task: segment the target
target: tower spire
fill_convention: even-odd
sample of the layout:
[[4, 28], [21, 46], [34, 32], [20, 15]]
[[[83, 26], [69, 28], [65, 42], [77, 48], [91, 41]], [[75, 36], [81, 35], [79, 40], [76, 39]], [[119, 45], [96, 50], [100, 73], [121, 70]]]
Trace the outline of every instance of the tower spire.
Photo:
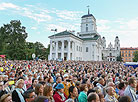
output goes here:
[[89, 14], [89, 5], [87, 6], [88, 10], [88, 16]]

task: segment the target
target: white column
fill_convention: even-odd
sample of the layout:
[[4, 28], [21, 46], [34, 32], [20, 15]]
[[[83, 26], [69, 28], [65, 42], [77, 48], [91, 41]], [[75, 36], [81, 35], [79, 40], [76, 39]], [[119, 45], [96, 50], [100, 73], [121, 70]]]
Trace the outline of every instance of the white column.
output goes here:
[[56, 45], [55, 56], [55, 60], [58, 59], [58, 41], [56, 41]]
[[68, 60], [70, 60], [70, 40], [68, 40]]
[[96, 47], [95, 43], [93, 47], [94, 49], [93, 48], [94, 54], [94, 59], [92, 60], [96, 61], [96, 54], [97, 56], [96, 51]]
[[50, 41], [50, 59], [48, 60], [52, 60], [52, 41]]
[[73, 47], [72, 56], [72, 60], [75, 60], [75, 42], [73, 40]]
[[62, 42], [62, 48], [61, 57], [64, 61], [64, 39]]

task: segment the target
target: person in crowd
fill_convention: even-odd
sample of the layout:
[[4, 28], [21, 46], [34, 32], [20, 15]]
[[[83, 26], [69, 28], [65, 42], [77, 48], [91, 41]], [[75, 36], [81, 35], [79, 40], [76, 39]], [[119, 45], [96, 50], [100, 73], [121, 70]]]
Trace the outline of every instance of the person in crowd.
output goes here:
[[32, 75], [33, 74], [29, 73], [26, 81], [25, 82], [27, 90], [29, 87], [31, 87], [32, 83]]
[[43, 85], [39, 83], [37, 85], [36, 83], [35, 90], [35, 94], [38, 96], [42, 96], [43, 94]]
[[78, 94], [80, 94], [80, 82], [78, 80], [75, 84], [75, 86], [76, 86], [78, 90]]
[[131, 102], [131, 98], [128, 96], [122, 96], [119, 98], [119, 102]]
[[80, 91], [81, 91], [78, 98], [79, 102], [87, 102], [87, 93], [88, 89], [87, 84], [81, 84], [80, 87]]
[[35, 91], [32, 89], [25, 91], [23, 95], [26, 102], [30, 102], [34, 101], [34, 100], [36, 97]]
[[54, 81], [52, 76], [48, 78], [48, 84], [54, 85], [53, 84]]
[[33, 102], [51, 102], [44, 96], [39, 96], [35, 98]]
[[8, 82], [8, 75], [5, 75], [3, 76], [4, 84], [7, 82]]
[[21, 79], [23, 79], [23, 72], [21, 71], [20, 70], [18, 80]]
[[[108, 87], [113, 87], [114, 89], [115, 90], [116, 88], [114, 83], [113, 82], [109, 82], [108, 85]], [[116, 90], [114, 93], [115, 98], [118, 99], [119, 97], [117, 93], [116, 94]]]
[[[125, 90], [127, 90], [126, 92], [127, 96], [128, 96], [134, 99], [132, 101], [136, 100], [135, 95], [136, 97], [136, 92], [138, 89], [135, 88], [134, 83], [132, 83], [131, 82], [133, 82], [128, 80], [132, 78], [130, 77], [137, 78], [138, 74], [137, 69], [138, 71], [138, 68], [134, 68], [130, 66], [128, 67], [123, 65], [123, 63], [121, 62], [95, 61], [65, 61], [59, 62], [55, 61], [39, 60], [32, 60], [28, 61], [24, 60], [2, 60], [0, 63], [0, 68], [3, 67], [2, 71], [0, 70], [0, 97], [5, 94], [10, 93], [16, 92], [16, 97], [18, 96], [19, 99], [22, 99], [21, 95], [22, 96], [24, 89], [26, 92], [26, 87], [28, 88], [27, 90], [32, 89], [34, 89], [38, 94], [43, 96], [45, 97], [43, 98], [38, 97], [40, 98], [38, 99], [44, 99], [44, 101], [49, 101], [49, 100], [46, 95], [44, 96], [43, 93], [43, 88], [38, 86], [37, 88], [36, 84], [40, 83], [44, 85], [50, 85], [47, 83], [52, 83], [53, 85], [53, 89], [55, 91], [54, 96], [56, 92], [57, 93], [56, 98], [59, 94], [59, 98], [60, 98], [62, 102], [67, 101], [74, 101], [72, 98], [69, 98], [70, 95], [74, 95], [74, 91], [73, 92], [69, 89], [71, 86], [76, 86], [78, 90], [78, 100], [85, 99], [87, 100], [87, 93], [88, 95], [96, 89], [96, 93], [100, 95], [99, 96], [100, 100], [103, 99], [102, 95], [106, 96], [105, 88], [111, 87], [114, 88], [115, 92], [107, 93], [107, 95], [110, 94], [110, 98], [118, 98], [115, 96], [121, 96], [125, 95]], [[30, 80], [29, 84], [25, 83], [23, 88], [18, 88], [19, 92], [18, 94], [15, 88], [12, 89], [11, 86], [17, 86], [14, 83], [18, 82], [18, 79], [22, 79], [26, 81]], [[64, 87], [64, 90], [56, 89], [57, 85], [62, 83]], [[124, 82], [126, 87], [122, 87], [125, 85], [120, 84], [120, 89], [118, 93], [119, 85], [118, 87], [118, 82], [120, 83]], [[87, 84], [88, 89], [83, 88], [85, 89], [80, 88], [83, 84]], [[54, 77], [54, 85], [52, 80], [48, 80], [52, 78], [50, 77]], [[52, 96], [52, 90], [51, 93], [48, 92], [49, 95]], [[114, 93], [114, 97], [112, 97], [112, 93]], [[129, 86], [128, 83], [129, 81], [131, 84]], [[33, 76], [29, 75], [30, 72]], [[103, 92], [98, 90], [101, 90], [102, 88]], [[88, 90], [89, 89], [88, 93], [86, 90]], [[69, 99], [67, 100], [67, 96]], [[75, 89], [72, 87], [73, 90]], [[66, 95], [63, 94], [65, 93]]]
[[105, 102], [104, 95], [101, 93], [98, 94], [100, 101], [101, 102]]
[[36, 84], [38, 84], [38, 80], [34, 78], [33, 80], [32, 78], [32, 84], [28, 89], [28, 90], [32, 89], [36, 90], [35, 89]]
[[129, 84], [126, 88], [124, 92], [125, 97], [126, 96], [129, 96], [131, 98], [131, 102], [135, 102], [137, 100], [136, 93], [136, 87], [137, 83], [135, 79], [136, 78], [131, 77], [128, 81]]
[[7, 93], [6, 89], [5, 91], [4, 82], [3, 81], [0, 81], [0, 93]]
[[12, 94], [13, 90], [14, 92], [15, 87], [14, 83], [15, 84], [13, 80], [9, 80], [6, 84], [5, 82], [6, 86], [5, 84], [5, 89], [8, 93]]
[[119, 93], [118, 91], [119, 96], [124, 96], [124, 91], [126, 87], [124, 82], [120, 82], [122, 83], [119, 83], [118, 88], [119, 86]]
[[102, 93], [100, 88], [98, 87], [94, 87], [93, 89], [95, 90], [97, 94]]
[[57, 84], [62, 82], [62, 78], [61, 77], [57, 77], [56, 81], [57, 82], [53, 84], [53, 86], [54, 92], [56, 89], [54, 88], [58, 85]]
[[88, 95], [87, 102], [100, 102], [100, 100], [98, 94], [94, 92], [95, 93], [91, 93]]
[[12, 100], [15, 102], [25, 102], [23, 95], [24, 91], [23, 88], [24, 84], [24, 80], [23, 79], [19, 79], [16, 83], [15, 89], [12, 93]]
[[117, 95], [119, 92], [119, 86], [118, 86], [120, 82], [118, 81], [116, 82], [115, 83], [115, 91]]
[[95, 89], [89, 89], [87, 93], [87, 97], [90, 93], [94, 92], [92, 93], [96, 92], [97, 93]]
[[103, 78], [99, 78], [98, 80], [97, 87], [99, 87], [101, 91], [102, 94], [104, 94], [104, 88], [105, 82]]
[[70, 80], [68, 74], [66, 74], [63, 76], [64, 80], [62, 83], [64, 86], [64, 92], [67, 97], [69, 96], [69, 91], [68, 93], [69, 88], [71, 85]]
[[56, 102], [65, 102], [67, 99], [67, 97], [64, 92], [64, 85], [60, 83], [59, 84], [58, 83], [56, 87], [55, 87], [57, 91], [55, 93], [53, 96], [53, 97], [55, 101]]
[[75, 86], [71, 86], [69, 89], [69, 95], [68, 100], [72, 100], [71, 99], [75, 101], [73, 102], [78, 102], [78, 91], [76, 87]]
[[2, 81], [0, 81], [0, 91], [4, 90], [4, 82]]
[[3, 80], [3, 75], [0, 75], [0, 82], [4, 81]]
[[114, 93], [115, 95], [115, 91], [113, 87], [109, 86], [109, 88], [108, 86], [106, 90], [107, 94], [105, 97], [105, 101], [108, 102], [117, 102], [119, 101], [115, 98]]
[[48, 98], [50, 102], [55, 102], [53, 98], [53, 90], [52, 85], [46, 85], [44, 88], [43, 95], [47, 97], [47, 100]]
[[0, 101], [1, 102], [13, 102], [12, 99], [12, 97], [10, 93], [6, 94], [5, 94], [1, 96]]

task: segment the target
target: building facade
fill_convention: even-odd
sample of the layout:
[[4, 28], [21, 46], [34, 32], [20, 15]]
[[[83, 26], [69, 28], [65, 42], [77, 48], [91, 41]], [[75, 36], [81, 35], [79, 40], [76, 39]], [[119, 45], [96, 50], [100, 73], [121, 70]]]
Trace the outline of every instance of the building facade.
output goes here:
[[138, 51], [138, 48], [134, 48], [130, 47], [131, 48], [123, 48], [119, 49], [121, 50], [121, 57], [124, 62], [133, 62], [134, 55], [133, 55], [135, 51]]
[[[113, 48], [109, 46], [109, 48], [106, 48], [106, 41], [103, 45], [104, 40], [103, 42], [104, 39], [102, 39], [100, 34], [98, 34], [97, 30], [96, 21], [95, 17], [91, 14], [89, 14], [89, 10], [88, 9], [88, 14], [81, 17], [81, 32], [79, 32], [77, 36], [74, 34], [68, 31], [64, 31], [53, 35], [48, 37], [50, 38], [50, 53], [49, 60], [55, 60], [59, 59], [66, 60], [70, 60], [93, 61], [100, 61], [104, 60], [101, 58], [110, 59], [109, 61], [116, 61], [111, 59], [116, 59], [114, 58], [110, 58], [111, 56], [108, 57], [108, 56], [111, 52], [113, 56], [111, 57], [115, 57], [119, 54], [115, 51], [117, 48], [119, 52], [120, 50], [120, 46], [119, 39], [120, 38], [116, 37], [115, 47]], [[119, 48], [118, 46], [119, 44]], [[102, 56], [103, 54], [103, 58]], [[111, 50], [113, 51], [110, 51]], [[117, 54], [114, 54], [115, 53]]]
[[118, 37], [117, 35], [114, 42], [114, 47], [111, 43], [111, 41], [107, 48], [106, 47], [106, 41], [104, 36], [102, 39], [103, 43], [102, 41], [103, 46], [101, 47], [103, 47], [102, 52], [102, 56], [104, 61], [117, 61], [117, 57], [120, 56], [120, 41]]

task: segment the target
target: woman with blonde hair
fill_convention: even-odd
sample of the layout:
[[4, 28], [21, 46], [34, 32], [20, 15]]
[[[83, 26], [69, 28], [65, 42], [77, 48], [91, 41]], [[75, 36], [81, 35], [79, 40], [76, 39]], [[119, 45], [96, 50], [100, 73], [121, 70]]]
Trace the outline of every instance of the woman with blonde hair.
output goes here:
[[44, 88], [43, 95], [47, 97], [45, 98], [48, 98], [50, 102], [55, 102], [53, 98], [53, 89], [51, 85], [46, 85]]
[[12, 93], [12, 100], [15, 102], [25, 102], [23, 95], [24, 91], [23, 88], [24, 84], [24, 80], [23, 79], [19, 79], [16, 83], [16, 85], [15, 83], [16, 87], [14, 91]]

